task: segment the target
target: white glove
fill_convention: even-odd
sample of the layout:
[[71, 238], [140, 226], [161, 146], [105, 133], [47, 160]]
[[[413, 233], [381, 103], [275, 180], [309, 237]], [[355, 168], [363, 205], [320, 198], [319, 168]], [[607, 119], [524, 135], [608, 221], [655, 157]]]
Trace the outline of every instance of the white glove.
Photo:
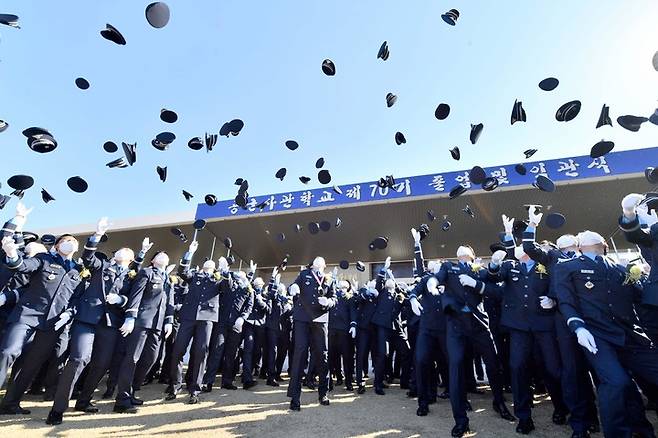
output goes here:
[[421, 236], [419, 232], [414, 228], [412, 228], [411, 231], [412, 236], [415, 244], [419, 244], [420, 242]]
[[134, 330], [135, 324], [135, 318], [127, 317], [124, 322], [122, 326], [119, 329], [119, 330], [123, 337], [127, 337]]
[[109, 228], [109, 222], [107, 217], [103, 217], [97, 222], [96, 231], [96, 235], [101, 236], [102, 236], [106, 233]]
[[257, 264], [253, 263], [253, 260], [250, 260], [250, 271], [251, 273], [255, 273], [257, 266]]
[[145, 253], [147, 252], [152, 248], [153, 244], [150, 240], [149, 237], [145, 237], [142, 242], [141, 252]]
[[0, 293], [0, 307], [1, 307], [6, 303], [7, 299], [6, 295], [4, 293]]
[[166, 267], [165, 271], [167, 275], [171, 274], [171, 272], [175, 269], [176, 265], [177, 264], [171, 264]]
[[225, 273], [228, 272], [229, 268], [228, 262], [227, 261], [225, 257], [220, 257], [218, 260], [218, 268], [221, 273]]
[[477, 282], [477, 281], [468, 275], [464, 274], [460, 274], [459, 276], [459, 280], [462, 286], [474, 288], [476, 286]]
[[514, 218], [510, 218], [504, 214], [503, 213], [502, 218], [504, 229], [506, 234], [512, 234], [513, 230]]
[[333, 281], [338, 281], [338, 269], [339, 268], [335, 267], [332, 272], [332, 277]]
[[244, 322], [244, 320], [242, 317], [238, 317], [235, 322], [233, 328], [234, 331], [238, 333], [241, 333]]
[[384, 270], [388, 270], [390, 268], [391, 262], [391, 258], [390, 256], [386, 258], [384, 265]]
[[295, 283], [294, 283], [290, 286], [289, 290], [289, 294], [292, 298], [300, 293], [300, 289], [298, 285]]
[[197, 251], [198, 247], [198, 241], [194, 241], [190, 243], [188, 251], [189, 253], [193, 254]]
[[374, 298], [377, 298], [379, 293], [379, 291], [375, 288], [374, 287], [368, 290], [368, 291], [370, 295]]
[[430, 294], [435, 296], [439, 294], [438, 285], [438, 280], [434, 277], [430, 277], [432, 278], [429, 278], [426, 284], [426, 288], [427, 290]]
[[623, 211], [625, 217], [634, 218], [635, 210], [639, 203], [645, 199], [645, 195], [634, 193], [632, 193], [625, 196], [622, 201], [621, 204]]
[[598, 350], [593, 336], [585, 327], [581, 327], [576, 330], [577, 339], [579, 344], [587, 350], [593, 354], [596, 354]]
[[106, 296], [106, 301], [107, 303], [112, 305], [119, 304], [123, 301], [120, 295], [119, 295], [115, 293], [111, 293]]
[[280, 283], [281, 278], [281, 274], [278, 274], [278, 272], [275, 276], [275, 283], [278, 284]]
[[554, 300], [553, 299], [546, 296], [541, 296], [540, 299], [540, 306], [544, 309], [548, 310], [553, 308], [556, 304]]
[[351, 336], [353, 339], [356, 338], [356, 327], [350, 327], [349, 331], [348, 331]]
[[169, 338], [173, 331], [173, 325], [170, 323], [166, 323], [164, 326], [164, 338], [167, 339]]
[[491, 258], [491, 263], [496, 266], [499, 266], [505, 258], [507, 254], [506, 251], [500, 250], [499, 250], [495, 252], [494, 253]]
[[18, 246], [14, 240], [12, 236], [7, 236], [2, 239], [2, 249], [6, 254], [9, 259], [14, 259], [18, 257]]
[[421, 304], [419, 302], [416, 297], [413, 297], [409, 300], [413, 313], [418, 316], [422, 316], [421, 315], [423, 308]]
[[318, 299], [318, 304], [324, 307], [327, 307], [330, 303], [329, 299], [327, 297], [321, 296]]
[[16, 207], [16, 214], [13, 221], [16, 226], [16, 232], [20, 232], [22, 230], [27, 218], [27, 216], [32, 210], [32, 208], [28, 209], [20, 200]]
[[539, 225], [543, 216], [543, 213], [538, 213], [537, 211], [537, 207], [533, 205], [529, 207], [528, 214], [528, 218], [530, 225], [535, 227]]
[[55, 331], [57, 331], [61, 328], [65, 326], [70, 320], [71, 316], [68, 312], [64, 312], [59, 316], [59, 320], [55, 323], [54, 328]]

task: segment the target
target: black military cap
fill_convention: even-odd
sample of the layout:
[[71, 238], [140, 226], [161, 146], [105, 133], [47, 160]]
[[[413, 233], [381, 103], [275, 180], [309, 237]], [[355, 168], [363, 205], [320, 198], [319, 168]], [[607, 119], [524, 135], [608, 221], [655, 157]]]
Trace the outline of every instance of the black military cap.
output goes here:
[[153, 139], [151, 142], [152, 146], [157, 149], [161, 151], [165, 151], [168, 149], [169, 145], [168, 143], [163, 143], [156, 139]]
[[395, 141], [398, 146], [406, 143], [406, 139], [403, 133], [402, 133], [398, 131], [395, 135]]
[[430, 229], [428, 225], [423, 223], [423, 224], [420, 225], [418, 230], [420, 235], [420, 239], [421, 241], [425, 239], [429, 234], [430, 233]]
[[0, 194], [0, 210], [4, 208], [11, 199], [11, 197], [9, 196]]
[[658, 168], [651, 167], [647, 167], [645, 170], [645, 177], [650, 184], [658, 184]]
[[108, 141], [103, 144], [103, 149], [108, 153], [113, 153], [118, 151], [118, 147], [115, 142], [110, 141]]
[[463, 194], [467, 192], [467, 188], [460, 184], [459, 184], [454, 187], [453, 187], [449, 193], [449, 197], [450, 199], [454, 199]]
[[300, 176], [299, 179], [303, 184], [306, 184], [312, 179], [306, 176]]
[[190, 201], [194, 196], [190, 193], [185, 190], [182, 190], [182, 193], [186, 201]]
[[123, 168], [128, 167], [128, 165], [125, 161], [123, 157], [114, 160], [110, 162], [106, 163], [106, 166], [110, 168]]
[[488, 191], [492, 191], [496, 189], [499, 185], [499, 182], [497, 178], [493, 177], [487, 177], [483, 182], [481, 186], [483, 190]]
[[160, 118], [163, 122], [168, 123], [174, 123], [178, 120], [178, 116], [177, 115], [174, 111], [166, 109], [161, 109]]
[[43, 188], [42, 188], [41, 192], [41, 196], [44, 203], [48, 203], [52, 201], [55, 201], [55, 198], [51, 195]]
[[18, 16], [11, 14], [0, 14], [0, 24], [1, 24], [16, 28], [20, 28], [19, 23], [18, 25], [19, 18]]
[[617, 118], [617, 123], [624, 128], [630, 131], [634, 132], [638, 132], [641, 127], [641, 125], [649, 120], [647, 117], [643, 117], [630, 115], [625, 115]]
[[429, 209], [431, 210], [427, 210], [426, 213], [427, 217], [430, 222], [433, 222], [436, 218], [435, 214], [434, 214], [433, 210]]
[[288, 149], [292, 151], [296, 150], [299, 146], [299, 145], [296, 141], [292, 140], [287, 140], [285, 143], [285, 145]]
[[46, 245], [50, 246], [54, 244], [56, 240], [56, 236], [50, 234], [46, 234], [41, 236], [41, 239], [40, 239], [43, 244]]
[[456, 9], [450, 9], [449, 11], [444, 14], [440, 15], [443, 20], [443, 21], [452, 26], [455, 26], [456, 22], [460, 15], [458, 10]]
[[30, 149], [38, 153], [47, 153], [53, 151], [58, 145], [55, 139], [51, 135], [45, 134], [38, 134], [28, 138], [27, 142]]
[[546, 218], [546, 224], [549, 228], [553, 229], [557, 229], [563, 226], [566, 222], [566, 218], [562, 214], [555, 212], [557, 213], [550, 213]]
[[335, 223], [335, 228], [339, 228], [342, 224], [342, 219], [341, 221], [340, 217], [337, 217]]
[[38, 241], [39, 240], [39, 236], [35, 233], [27, 231], [22, 232], [23, 235], [24, 242], [27, 246], [27, 244]]
[[52, 134], [47, 130], [43, 128], [37, 127], [31, 127], [22, 131], [22, 133], [26, 138], [32, 137], [38, 135], [47, 135], [52, 136]]
[[523, 164], [517, 164], [515, 167], [515, 171], [520, 175], [526, 175], [527, 171], [526, 166]]
[[166, 166], [164, 167], [157, 166], [156, 169], [157, 173], [159, 177], [162, 182], [165, 182], [167, 177], [167, 168]]
[[555, 185], [553, 181], [549, 178], [543, 175], [538, 175], [533, 185], [537, 188], [542, 191], [549, 192], [554, 192], [555, 190]]
[[206, 205], [213, 207], [212, 206], [216, 205], [217, 201], [217, 199], [215, 195], [213, 194], [207, 194], [204, 199]]
[[439, 120], [443, 120], [447, 118], [449, 116], [450, 112], [450, 107], [448, 104], [442, 103], [437, 106], [437, 107], [435, 111], [435, 117]]
[[206, 148], [208, 152], [212, 151], [212, 150], [214, 146], [217, 142], [218, 136], [217, 134], [210, 134], [206, 133], [205, 136], [205, 142]]
[[88, 185], [86, 181], [82, 178], [79, 176], [73, 176], [67, 180], [67, 184], [69, 188], [73, 191], [77, 193], [83, 193], [88, 189]]
[[562, 122], [568, 122], [572, 120], [577, 116], [580, 111], [581, 107], [581, 103], [579, 100], [575, 100], [566, 103], [561, 106], [557, 111], [555, 117], [557, 121]]
[[157, 28], [162, 28], [167, 25], [170, 18], [170, 13], [169, 8], [167, 4], [163, 2], [155, 2], [148, 5], [145, 10], [145, 15], [148, 22], [152, 27]]
[[238, 195], [234, 198], [234, 202], [239, 206], [243, 208], [245, 208], [247, 204], [247, 201], [248, 195], [245, 191], [244, 193], [238, 193]]
[[611, 151], [615, 147], [614, 142], [610, 141], [606, 141], [602, 140], [594, 145], [591, 149], [590, 154], [590, 158], [596, 158], [601, 157], [605, 155]]
[[609, 108], [610, 107], [605, 104], [604, 103], [596, 126], [597, 129], [602, 126], [606, 125], [613, 126], [612, 123], [611, 119], [609, 115]]
[[388, 237], [383, 236], [379, 236], [374, 239], [372, 243], [376, 249], [380, 249], [381, 250], [386, 248], [388, 244]]
[[475, 218], [475, 215], [473, 211], [469, 205], [467, 204], [462, 210], [465, 214], [469, 215], [471, 218]]
[[513, 224], [513, 228], [512, 233], [517, 238], [521, 237], [523, 233], [526, 229], [528, 225], [528, 223], [524, 221], [520, 220], [515, 220]]
[[316, 169], [321, 169], [324, 165], [325, 163], [325, 159], [321, 157], [321, 158], [318, 159], [315, 164]]
[[559, 80], [553, 77], [550, 77], [543, 80], [538, 84], [539, 88], [543, 90], [544, 91], [551, 91], [555, 89], [559, 84]]
[[308, 226], [309, 232], [312, 234], [317, 234], [319, 231], [319, 224], [316, 222], [312, 222], [308, 224]]
[[349, 268], [349, 262], [345, 260], [341, 260], [343, 261], [340, 261], [339, 266], [341, 269], [345, 270]]
[[485, 180], [487, 176], [485, 171], [482, 167], [478, 166], [475, 166], [470, 170], [469, 175], [469, 179], [471, 183], [476, 184], [482, 184]]
[[443, 222], [441, 227], [442, 231], [446, 232], [450, 229], [451, 225], [451, 223], [448, 219], [444, 219], [444, 222]]
[[330, 183], [331, 181], [331, 176], [329, 171], [325, 169], [323, 169], [318, 172], [318, 179], [321, 184], [325, 185]]
[[202, 219], [197, 219], [193, 224], [193, 228], [198, 231], [202, 230], [204, 229], [206, 225], [206, 221]]
[[450, 153], [453, 159], [456, 160], [460, 160], [460, 156], [461, 158], [459, 147], [456, 146], [451, 149], [450, 148]]
[[359, 261], [356, 262], [356, 267], [357, 271], [362, 272], [364, 272], [366, 268], [365, 264], [363, 262]]
[[129, 165], [132, 166], [136, 161], [136, 155], [137, 145], [136, 143], [132, 144], [127, 144], [129, 143], [122, 142], [122, 145], [126, 159]]
[[0, 133], [5, 131], [9, 126], [9, 125], [6, 121], [2, 120], [0, 120]]
[[334, 63], [329, 59], [325, 59], [322, 64], [322, 70], [326, 76], [334, 76], [336, 72], [336, 69]]
[[526, 122], [526, 113], [522, 106], [522, 102], [520, 101], [515, 100], [511, 116], [511, 124], [513, 125], [516, 121]]
[[228, 137], [230, 135], [237, 136], [244, 127], [244, 122], [239, 119], [234, 119], [229, 122], [225, 123], [221, 128], [219, 134], [220, 135]]
[[194, 137], [188, 141], [188, 147], [193, 150], [201, 150], [204, 146], [204, 140], [200, 137]]
[[34, 179], [30, 176], [26, 175], [15, 175], [6, 180], [9, 187], [15, 190], [22, 191], [26, 190], [32, 187], [34, 183]]
[[397, 96], [394, 94], [389, 92], [386, 96], [386, 103], [388, 108], [392, 107], [396, 102], [397, 100]]
[[241, 193], [246, 193], [249, 187], [249, 185], [248, 180], [244, 179], [242, 179], [239, 185], [240, 187], [238, 192]]
[[470, 140], [472, 144], [476, 144], [482, 132], [483, 128], [483, 125], [484, 124], [480, 123], [475, 125], [471, 124]]
[[325, 220], [326, 221], [321, 221], [319, 224], [320, 229], [324, 232], [328, 232], [329, 231], [331, 227], [331, 223], [330, 222]]
[[287, 169], [285, 168], [281, 168], [276, 172], [275, 177], [281, 180], [282, 182], [285, 177], [287, 172]]
[[126, 41], [122, 34], [113, 26], [109, 24], [106, 24], [106, 29], [102, 30], [100, 33], [102, 37], [119, 45], [125, 45]]
[[380, 47], [380, 48], [377, 55], [377, 59], [381, 59], [385, 61], [388, 59], [390, 54], [388, 46], [387, 41], [384, 41]]
[[171, 144], [176, 138], [175, 134], [171, 132], [161, 132], [156, 136], [155, 140], [156, 140], [161, 143], [167, 145]]
[[86, 90], [90, 87], [90, 83], [84, 78], [83, 77], [79, 77], [75, 79], [75, 83], [78, 88], [82, 90]]
[[230, 237], [226, 237], [223, 242], [225, 247], [228, 249], [232, 249], [233, 243], [232, 245], [232, 241]]
[[534, 155], [538, 150], [536, 149], [528, 149], [523, 152], [526, 159], [528, 159]]
[[242, 185], [244, 181], [244, 179], [242, 178], [238, 178], [234, 181], [234, 185], [241, 186], [242, 186]]
[[173, 235], [178, 237], [181, 236], [182, 232], [179, 228], [172, 227], [171, 229], [170, 227], [170, 231]]

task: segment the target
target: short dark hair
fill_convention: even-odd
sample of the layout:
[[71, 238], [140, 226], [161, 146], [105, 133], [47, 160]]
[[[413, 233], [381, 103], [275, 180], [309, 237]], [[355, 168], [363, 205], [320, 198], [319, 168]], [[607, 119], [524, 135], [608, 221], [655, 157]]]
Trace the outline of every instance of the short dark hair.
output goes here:
[[55, 244], [56, 245], [58, 245], [60, 241], [64, 239], [64, 238], [71, 237], [77, 240], [72, 234], [62, 234], [56, 239]]

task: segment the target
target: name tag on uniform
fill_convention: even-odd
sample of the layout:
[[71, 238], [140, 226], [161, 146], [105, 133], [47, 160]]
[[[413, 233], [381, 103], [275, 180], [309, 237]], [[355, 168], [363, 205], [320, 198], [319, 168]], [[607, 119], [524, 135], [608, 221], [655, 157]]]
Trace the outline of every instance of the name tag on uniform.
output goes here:
[[452, 269], [454, 271], [459, 272], [461, 269], [458, 267], [453, 266]]
[[585, 283], [585, 287], [588, 289], [592, 289], [594, 286], [594, 284], [590, 281], [589, 281]]
[[581, 268], [580, 273], [589, 274], [594, 274], [594, 270], [590, 270], [582, 269]]

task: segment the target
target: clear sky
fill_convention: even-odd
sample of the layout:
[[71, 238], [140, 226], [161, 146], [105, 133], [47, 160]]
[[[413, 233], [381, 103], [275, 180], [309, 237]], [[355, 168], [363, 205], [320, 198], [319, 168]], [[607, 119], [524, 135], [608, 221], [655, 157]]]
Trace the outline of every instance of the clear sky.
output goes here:
[[[0, 117], [11, 125], [0, 137], [2, 193], [7, 194], [6, 178], [22, 172], [35, 176], [36, 184], [24, 198], [34, 209], [29, 228], [93, 222], [102, 215], [119, 218], [195, 209], [181, 196], [181, 188], [193, 193], [199, 203], [208, 192], [226, 200], [236, 195], [235, 177], [248, 178], [252, 195], [303, 189], [299, 175], [316, 176], [314, 162], [323, 156], [336, 184], [374, 180], [389, 173], [397, 177], [519, 162], [526, 148], [539, 148], [534, 160], [588, 154], [591, 146], [602, 138], [615, 141], [617, 150], [655, 146], [658, 127], [646, 123], [638, 134], [623, 130], [615, 121], [620, 114], [651, 115], [657, 105], [658, 75], [650, 62], [658, 47], [658, 1], [566, 0], [511, 2], [492, 1], [288, 0], [251, 2], [242, 0], [170, 0], [171, 20], [163, 30], [150, 27], [143, 16], [148, 0], [61, 1], [4, 0], [1, 12], [19, 14], [22, 30], [0, 26]], [[245, 126], [239, 137], [221, 138], [211, 154], [187, 148], [188, 139], [215, 131], [232, 118], [244, 119]], [[108, 169], [104, 164], [122, 155], [105, 153], [101, 145], [108, 140], [138, 143], [138, 162], [128, 169]], [[60, 143], [56, 151], [42, 156], [30, 151], [20, 131], [33, 125], [49, 129]], [[579, 116], [572, 123], [558, 123], [553, 116], [560, 105], [575, 98], [584, 102]], [[172, 130], [178, 138], [165, 153], [154, 149], [149, 142], [158, 132]], [[124, 34], [128, 45], [119, 47], [98, 35], [108, 22]], [[91, 186], [85, 194], [75, 194], [66, 187], [67, 178], [80, 174]], [[515, 98], [522, 101], [529, 121], [510, 126], [510, 115]], [[614, 126], [594, 129], [603, 103], [610, 105]], [[541, 91], [536, 84], [548, 75], [561, 79], [558, 89], [549, 93]], [[475, 147], [468, 142], [470, 123], [484, 123], [484, 132]], [[447, 26], [439, 16], [454, 6], [462, 13], [455, 27]], [[180, 117], [174, 126], [159, 121], [160, 108], [173, 109]], [[448, 120], [438, 122], [433, 111], [443, 101], [453, 108]], [[325, 57], [336, 62], [337, 76], [327, 78], [320, 69]], [[385, 63], [375, 58], [382, 41], [389, 42], [390, 58]], [[81, 75], [92, 84], [88, 91], [78, 90], [73, 81]], [[156, 165], [168, 166], [168, 180], [162, 184], [155, 172]], [[47, 205], [40, 200], [42, 186], [58, 200]], [[396, 105], [388, 110], [384, 98], [389, 91], [399, 96]], [[398, 129], [406, 134], [407, 145], [396, 146], [393, 136]], [[288, 167], [288, 176], [282, 183], [273, 177], [279, 167]], [[460, 145], [462, 161], [452, 161], [448, 149]], [[287, 139], [296, 139], [301, 147], [293, 153], [283, 146]], [[15, 200], [2, 213], [12, 213]], [[308, 187], [320, 186], [315, 177]]]

